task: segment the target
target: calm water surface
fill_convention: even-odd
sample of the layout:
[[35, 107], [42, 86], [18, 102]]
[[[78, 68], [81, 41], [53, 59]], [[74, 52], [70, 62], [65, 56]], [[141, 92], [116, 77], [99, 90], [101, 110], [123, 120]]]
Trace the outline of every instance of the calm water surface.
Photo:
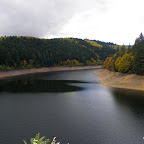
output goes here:
[[34, 74], [4, 79], [0, 80], [0, 144], [23, 144], [23, 139], [28, 140], [38, 132], [40, 132], [42, 136], [45, 135], [46, 137], [52, 139], [55, 135], [59, 141], [63, 144], [69, 143], [72, 144], [144, 144], [144, 94], [143, 92], [120, 89], [109, 88], [100, 84], [98, 77], [93, 74], [96, 70], [83, 70], [79, 71], [54, 72]]

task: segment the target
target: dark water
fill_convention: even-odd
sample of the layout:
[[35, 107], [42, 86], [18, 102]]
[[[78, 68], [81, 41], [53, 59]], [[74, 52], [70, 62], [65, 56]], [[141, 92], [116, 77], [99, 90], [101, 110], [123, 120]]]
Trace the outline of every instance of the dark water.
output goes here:
[[52, 139], [55, 135], [59, 141], [63, 144], [69, 143], [72, 144], [144, 144], [144, 93], [136, 91], [109, 88], [101, 85], [98, 78], [92, 73], [97, 70], [83, 70], [81, 71], [55, 72], [39, 74], [35, 74], [0, 80], [0, 144], [23, 144], [23, 139], [28, 140], [38, 132], [40, 132], [42, 136], [45, 135], [46, 137]]

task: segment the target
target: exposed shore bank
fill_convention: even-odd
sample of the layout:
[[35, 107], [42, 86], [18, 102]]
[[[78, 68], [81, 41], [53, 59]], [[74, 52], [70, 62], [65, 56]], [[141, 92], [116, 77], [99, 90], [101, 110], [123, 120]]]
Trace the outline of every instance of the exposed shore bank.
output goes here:
[[92, 69], [98, 69], [102, 67], [100, 66], [85, 66], [69, 67], [64, 67], [60, 66], [62, 67], [54, 67], [40, 68], [26, 69], [18, 70], [4, 71], [0, 71], [0, 78], [3, 78], [15, 76], [28, 74], [37, 73], [47, 72], [58, 71], [68, 71], [77, 70]]
[[100, 69], [100, 70], [94, 73], [95, 74], [99, 77], [102, 84], [106, 86], [118, 88], [131, 89], [135, 90], [139, 90], [144, 91], [144, 76], [142, 76], [134, 74], [128, 74], [116, 72], [112, 72], [108, 70], [104, 69]]

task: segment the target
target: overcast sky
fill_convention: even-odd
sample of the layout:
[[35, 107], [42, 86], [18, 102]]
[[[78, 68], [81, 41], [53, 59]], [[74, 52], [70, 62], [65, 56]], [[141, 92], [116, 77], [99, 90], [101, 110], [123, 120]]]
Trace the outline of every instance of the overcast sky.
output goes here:
[[139, 36], [141, 32], [144, 32], [144, 11], [143, 13], [144, 0], [0, 0], [0, 36], [11, 36], [15, 35], [20, 36], [31, 36], [43, 38], [68, 37], [75, 37], [84, 39], [85, 38], [99, 40], [107, 42], [113, 42], [119, 44], [134, 44], [135, 39]]

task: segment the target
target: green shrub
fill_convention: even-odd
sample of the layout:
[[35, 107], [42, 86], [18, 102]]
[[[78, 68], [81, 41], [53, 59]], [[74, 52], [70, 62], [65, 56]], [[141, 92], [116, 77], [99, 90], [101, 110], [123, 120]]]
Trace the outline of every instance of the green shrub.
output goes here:
[[[44, 136], [40, 138], [40, 133], [37, 133], [35, 137], [36, 138], [31, 138], [30, 141], [31, 144], [46, 144], [50, 143], [50, 139], [45, 139], [45, 136]], [[52, 144], [58, 144], [61, 142], [56, 143], [56, 137], [54, 137], [51, 143]], [[28, 143], [24, 140], [23, 139], [24, 144], [26, 144]]]
[[0, 70], [3, 70], [4, 69], [2, 65], [0, 65]]
[[[35, 138], [31, 138], [30, 140], [31, 144], [46, 144], [50, 143], [50, 140], [49, 139], [45, 139], [45, 136], [44, 136], [40, 138], [40, 133], [39, 133], [37, 134], [36, 134]], [[28, 143], [24, 140], [23, 139], [24, 144], [26, 144]]]
[[12, 69], [11, 68], [10, 66], [6, 66], [5, 69], [6, 70], [8, 71]]

